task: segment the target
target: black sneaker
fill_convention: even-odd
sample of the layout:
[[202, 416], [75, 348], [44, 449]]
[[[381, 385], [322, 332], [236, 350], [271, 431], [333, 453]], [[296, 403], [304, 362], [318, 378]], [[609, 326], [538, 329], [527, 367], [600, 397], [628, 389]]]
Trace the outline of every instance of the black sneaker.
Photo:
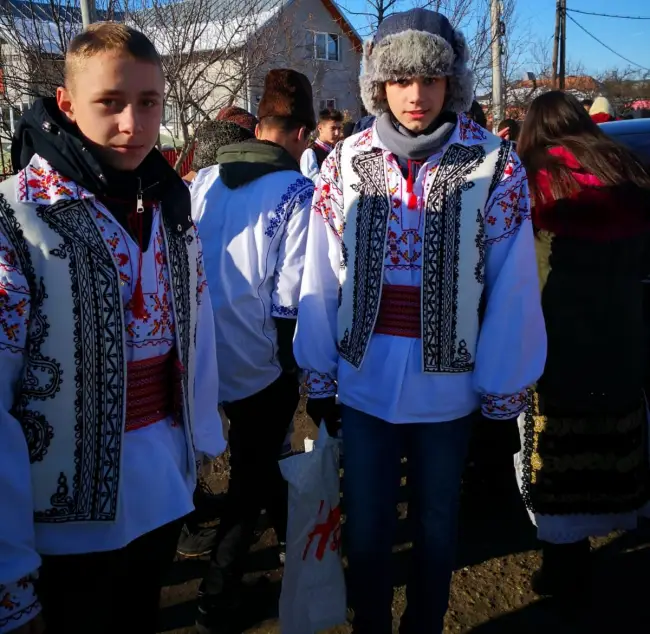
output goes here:
[[195, 510], [193, 513], [194, 521], [198, 523], [207, 523], [216, 520], [222, 513], [226, 497], [226, 493], [215, 493], [206, 480], [199, 478], [197, 484], [194, 494], [194, 502]]
[[198, 528], [194, 531], [190, 531], [188, 527], [184, 524], [177, 548], [177, 553], [182, 556], [188, 558], [200, 557], [209, 554], [216, 544], [217, 531], [216, 527], [202, 528]]
[[243, 601], [239, 592], [231, 593], [227, 596], [223, 594], [214, 595], [206, 593], [202, 582], [198, 594], [198, 610], [195, 625], [197, 634], [241, 634], [240, 624]]

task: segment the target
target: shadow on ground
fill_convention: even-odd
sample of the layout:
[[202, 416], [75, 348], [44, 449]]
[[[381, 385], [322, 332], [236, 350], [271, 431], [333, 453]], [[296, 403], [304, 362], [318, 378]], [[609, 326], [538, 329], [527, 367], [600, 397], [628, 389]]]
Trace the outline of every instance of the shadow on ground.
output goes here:
[[[516, 487], [510, 456], [483, 446], [474, 450], [464, 479], [457, 568], [452, 587], [444, 634], [583, 634], [623, 632], [633, 634], [649, 631], [647, 615], [647, 578], [650, 567], [650, 528], [647, 524], [638, 532], [597, 540], [593, 559], [594, 565], [592, 598], [588, 609], [568, 610], [550, 600], [537, 597], [529, 587], [530, 575], [539, 567], [538, 543]], [[268, 529], [251, 551], [248, 561], [246, 578], [247, 588], [241, 622], [232, 634], [278, 634], [277, 616], [281, 581], [273, 532]], [[193, 632], [198, 584], [207, 568], [207, 559], [176, 560], [163, 595], [160, 631], [182, 634]], [[403, 587], [408, 577], [410, 562], [410, 529], [405, 515], [408, 486], [403, 486], [398, 530], [393, 574], [397, 589], [394, 610], [398, 616], [405, 606]], [[350, 630], [342, 626], [336, 633], [343, 634]]]
[[587, 605], [563, 604], [548, 598], [538, 600], [516, 611], [498, 616], [469, 630], [473, 634], [539, 634], [551, 632], [555, 634], [586, 634], [639, 633], [648, 631], [647, 606], [647, 576], [650, 565], [650, 531], [644, 528], [637, 532], [624, 535], [604, 545], [594, 552], [592, 585]]

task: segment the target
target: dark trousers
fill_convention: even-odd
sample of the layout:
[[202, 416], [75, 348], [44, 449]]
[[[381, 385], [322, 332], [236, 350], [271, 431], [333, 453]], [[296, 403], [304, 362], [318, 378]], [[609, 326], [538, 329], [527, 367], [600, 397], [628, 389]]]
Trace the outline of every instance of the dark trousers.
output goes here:
[[279, 541], [286, 542], [286, 534], [288, 507], [288, 493], [287, 484], [282, 477], [278, 464], [281, 449], [299, 401], [299, 385], [295, 375], [282, 374], [275, 382], [263, 390], [247, 398], [223, 405], [230, 422], [229, 438], [230, 456], [230, 477], [224, 512], [221, 518], [217, 536], [217, 544], [212, 554], [212, 564], [208, 578], [208, 591], [213, 594], [236, 588], [243, 574], [243, 564], [249, 549], [262, 508], [266, 508]]
[[136, 632], [140, 634], [154, 634], [159, 631], [158, 622], [160, 594], [164, 579], [174, 559], [177, 544], [184, 519], [163, 526], [142, 536], [119, 550], [77, 555], [44, 556], [36, 588], [43, 607], [43, 615], [46, 625], [46, 634], [113, 634], [117, 632]]
[[401, 634], [440, 634], [448, 604], [451, 576], [455, 560], [460, 484], [466, 456], [473, 416], [445, 423], [394, 425], [343, 405], [342, 418], [345, 459], [343, 486], [346, 520], [344, 536], [349, 565], [348, 588], [351, 605], [355, 611], [354, 634], [391, 634], [393, 587], [391, 558], [397, 520], [396, 509], [399, 494], [402, 456], [407, 456], [407, 483], [409, 488], [408, 519], [413, 529], [413, 548], [407, 585], [407, 606], [400, 629]]

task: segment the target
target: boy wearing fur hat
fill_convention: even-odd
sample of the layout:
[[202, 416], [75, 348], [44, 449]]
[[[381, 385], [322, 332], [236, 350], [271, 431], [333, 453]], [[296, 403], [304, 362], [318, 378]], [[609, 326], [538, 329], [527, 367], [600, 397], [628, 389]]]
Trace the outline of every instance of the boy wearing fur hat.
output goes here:
[[152, 43], [141, 33], [118, 23], [94, 23], [71, 41], [65, 58], [65, 85], [57, 89], [57, 97], [38, 100], [19, 122], [11, 149], [17, 175], [0, 186], [0, 632], [35, 633], [43, 631], [61, 633], [157, 632], [160, 590], [172, 562], [183, 519], [191, 510], [197, 474], [195, 456], [201, 451], [214, 457], [226, 449], [217, 406], [218, 380], [212, 315], [197, 232], [192, 222], [189, 191], [154, 146], [159, 134], [165, 85], [161, 61]]
[[341, 402], [346, 465], [343, 487], [347, 511], [346, 529], [350, 599], [355, 612], [354, 632], [358, 634], [391, 634], [391, 558], [400, 481], [400, 457], [408, 457], [409, 517], [414, 529], [414, 548], [407, 592], [408, 605], [400, 627], [403, 634], [441, 633], [454, 561], [459, 487], [472, 421], [479, 408], [498, 425], [514, 425], [529, 386], [536, 381], [545, 366], [546, 338], [540, 305], [526, 175], [512, 147], [465, 117], [473, 96], [473, 78], [467, 66], [468, 52], [464, 37], [440, 13], [417, 9], [387, 17], [365, 49], [360, 86], [365, 108], [377, 118], [372, 127], [342, 142], [323, 164], [311, 214], [294, 352], [299, 366], [307, 370], [308, 412], [315, 421], [336, 419], [335, 391]]
[[201, 585], [197, 626], [200, 631], [217, 631], [236, 615], [244, 559], [249, 548], [259, 514], [264, 506], [269, 513], [279, 542], [286, 542], [287, 486], [277, 466], [280, 451], [299, 400], [298, 372], [292, 348], [306, 245], [313, 184], [301, 175], [299, 161], [315, 125], [311, 86], [305, 76], [287, 68], [269, 71], [258, 111], [257, 139], [219, 148], [216, 158], [218, 165], [199, 171], [192, 187], [193, 214], [204, 242], [206, 273], [210, 281], [220, 370], [223, 374], [218, 396], [230, 421], [231, 472], [225, 512], [222, 516], [208, 574]]

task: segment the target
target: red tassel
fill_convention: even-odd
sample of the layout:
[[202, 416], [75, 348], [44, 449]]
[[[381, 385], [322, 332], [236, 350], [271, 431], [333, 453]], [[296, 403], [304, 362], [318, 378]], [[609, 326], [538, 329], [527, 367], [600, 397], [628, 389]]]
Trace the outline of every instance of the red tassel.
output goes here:
[[408, 171], [407, 182], [407, 193], [408, 195], [407, 206], [409, 210], [415, 210], [417, 207], [417, 196], [413, 192], [414, 181], [413, 174], [413, 168], [412, 161], [408, 159], [407, 166]]
[[146, 318], [145, 302], [142, 287], [141, 279], [139, 276], [131, 300], [131, 312], [134, 318], [141, 320]]

